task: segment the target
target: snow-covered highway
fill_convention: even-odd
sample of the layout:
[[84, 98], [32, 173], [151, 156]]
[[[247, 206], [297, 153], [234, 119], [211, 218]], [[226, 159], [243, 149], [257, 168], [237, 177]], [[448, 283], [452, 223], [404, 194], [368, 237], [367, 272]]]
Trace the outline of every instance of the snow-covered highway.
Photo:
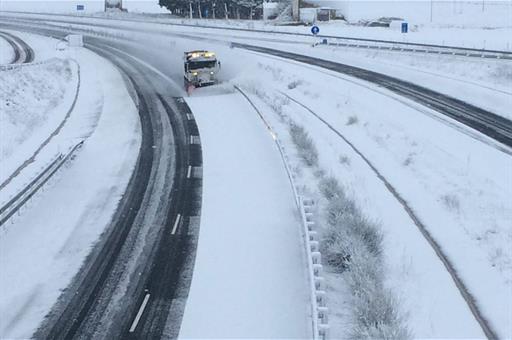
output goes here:
[[[55, 301], [58, 291], [71, 282], [37, 332], [36, 337], [179, 337], [188, 338], [229, 337], [310, 338], [306, 277], [297, 218], [290, 187], [270, 136], [253, 111], [232, 88], [235, 84], [248, 93], [278, 132], [292, 158], [291, 163], [301, 191], [316, 199], [321, 241], [329, 235], [329, 203], [321, 190], [326, 177], [340, 182], [368, 220], [377, 221], [383, 236], [383, 287], [401, 302], [395, 307], [413, 337], [510, 337], [512, 267], [510, 219], [512, 208], [506, 199], [512, 194], [510, 135], [512, 124], [506, 108], [512, 97], [504, 79], [491, 84], [492, 74], [476, 85], [474, 79], [432, 70], [422, 80], [420, 67], [406, 66], [397, 71], [385, 65], [362, 66], [367, 60], [349, 51], [335, 63], [337, 51], [308, 46], [304, 37], [291, 44], [282, 36], [257, 33], [254, 39], [200, 28], [146, 24], [123, 31], [124, 22], [101, 19], [44, 17], [36, 20], [12, 17], [0, 26], [60, 38], [71, 32], [84, 34], [87, 48], [101, 57], [103, 65], [117, 66], [132, 100], [138, 107], [142, 131], [141, 148], [134, 147], [137, 134], [133, 129], [124, 136], [130, 139], [133, 175], [129, 166], [110, 184], [99, 181], [97, 188], [83, 191], [92, 200], [94, 190], [115, 190], [106, 207], [94, 209], [83, 198], [80, 217], [80, 230], [102, 216], [102, 222], [88, 237], [90, 248], [81, 249], [60, 285], [31, 287], [20, 296], [52, 289], [51, 295], [26, 324], [15, 321], [32, 308], [28, 302], [0, 330], [0, 334], [29, 336]], [[198, 90], [183, 101], [181, 52], [197, 48], [216, 50], [222, 61], [222, 85]], [[337, 272], [330, 259], [324, 261], [333, 338], [348, 336], [354, 300], [343, 272]], [[44, 194], [57, 198], [56, 192], [66, 191], [66, 201], [73, 202], [74, 191], [61, 189], [84, 176], [82, 185], [87, 187], [87, 177], [73, 172], [87, 172], [94, 146], [115, 139], [98, 125], [76, 160]], [[14, 223], [36, 234], [38, 216], [51, 226], [55, 218], [50, 212], [56, 198], [30, 206]], [[11, 229], [2, 236], [2, 271], [13, 273], [20, 250], [8, 248], [9, 243], [21, 245], [25, 238]], [[316, 164], [301, 161], [300, 150], [290, 130], [299, 125], [318, 152]], [[69, 248], [77, 239], [74, 231], [53, 250]], [[507, 61], [481, 62], [507, 71]], [[108, 79], [124, 89], [119, 74]], [[12, 302], [2, 297], [2, 314]], [[34, 257], [27, 257], [25, 267], [34, 267]], [[436, 56], [457, 64], [452, 56]], [[95, 152], [107, 155], [109, 151], [98, 148]], [[56, 265], [48, 260], [41, 269]], [[457, 83], [465, 90], [458, 96]], [[309, 58], [308, 53], [317, 53], [319, 58]], [[34, 236], [32, 247], [39, 248]]]
[[[32, 49], [28, 44], [18, 37], [8, 32], [0, 32], [0, 38], [9, 44], [10, 48], [0, 45], [1, 55], [2, 53], [2, 59], [0, 60], [0, 64], [8, 64], [6, 63], [14, 64], [31, 63], [34, 59], [34, 53]], [[11, 49], [13, 57], [7, 62], [2, 62], [5, 58], [3, 53], [7, 54]]]

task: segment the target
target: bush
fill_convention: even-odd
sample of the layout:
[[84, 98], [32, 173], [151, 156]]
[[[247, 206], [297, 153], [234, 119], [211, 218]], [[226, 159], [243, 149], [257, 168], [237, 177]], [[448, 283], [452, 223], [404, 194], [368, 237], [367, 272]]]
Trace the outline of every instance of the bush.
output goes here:
[[321, 192], [328, 202], [326, 207], [327, 221], [327, 229], [322, 238], [322, 248], [325, 262], [339, 272], [345, 272], [344, 277], [352, 293], [351, 327], [348, 336], [353, 339], [408, 339], [412, 337], [406, 325], [406, 320], [399, 312], [400, 308], [398, 301], [392, 291], [384, 287], [384, 266], [382, 258], [383, 248], [382, 250], [383, 237], [378, 225], [364, 216], [353, 200], [348, 197], [335, 178], [331, 176], [321, 179], [319, 187]]
[[351, 125], [358, 123], [358, 117], [356, 116], [350, 116], [347, 121], [346, 125], [350, 126]]
[[305, 162], [309, 166], [318, 166], [318, 152], [312, 140], [302, 126], [300, 126], [292, 122], [289, 128], [290, 133], [293, 143], [296, 145], [299, 155]]

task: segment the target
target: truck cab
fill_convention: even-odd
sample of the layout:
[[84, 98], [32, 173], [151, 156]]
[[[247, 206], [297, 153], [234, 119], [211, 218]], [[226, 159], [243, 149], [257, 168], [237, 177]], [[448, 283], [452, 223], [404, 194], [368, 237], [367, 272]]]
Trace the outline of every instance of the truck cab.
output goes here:
[[212, 85], [218, 83], [217, 76], [220, 69], [220, 64], [214, 52], [199, 50], [184, 53], [184, 81], [185, 87], [187, 90], [190, 86], [197, 87]]

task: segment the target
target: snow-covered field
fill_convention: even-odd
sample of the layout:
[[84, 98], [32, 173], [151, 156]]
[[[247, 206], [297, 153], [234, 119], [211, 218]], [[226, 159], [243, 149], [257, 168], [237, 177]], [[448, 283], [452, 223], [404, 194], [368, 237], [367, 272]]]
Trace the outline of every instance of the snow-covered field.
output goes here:
[[[88, 51], [81, 49], [58, 52], [54, 50], [55, 40], [27, 34], [19, 34], [25, 41], [36, 40], [47, 49], [35, 50], [38, 55], [53, 54], [53, 57], [72, 58], [81, 66], [81, 89], [76, 106], [68, 121], [52, 143], [63, 146], [74, 140], [86, 140], [76, 157], [45, 186], [44, 191], [29, 201], [28, 208], [23, 208], [20, 215], [14, 217], [3, 226], [0, 232], [0, 292], [0, 338], [29, 338], [80, 267], [82, 262], [109, 221], [127, 184], [137, 157], [140, 140], [140, 129], [137, 111], [118, 71], [109, 63]], [[30, 101], [29, 107], [19, 106], [18, 114], [23, 115], [25, 111], [36, 107], [37, 101]], [[46, 74], [49, 92], [52, 77], [59, 76], [52, 73]], [[39, 74], [34, 71], [30, 76], [35, 77]], [[41, 110], [47, 102], [41, 101]], [[55, 106], [52, 112], [59, 115]]]
[[7, 64], [11, 62], [13, 60], [14, 56], [14, 51], [12, 47], [4, 38], [0, 36], [0, 64]]

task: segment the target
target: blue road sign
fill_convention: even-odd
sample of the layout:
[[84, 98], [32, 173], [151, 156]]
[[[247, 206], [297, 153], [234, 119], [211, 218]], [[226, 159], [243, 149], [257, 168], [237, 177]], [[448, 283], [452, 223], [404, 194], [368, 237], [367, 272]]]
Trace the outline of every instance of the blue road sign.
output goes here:
[[311, 33], [314, 35], [317, 35], [318, 34], [320, 30], [318, 26], [313, 26], [311, 29]]
[[408, 31], [408, 23], [406, 22], [402, 22], [401, 25], [401, 33], [407, 33]]
[[77, 10], [78, 11], [82, 11], [86, 8], [85, 7], [84, 5], [78, 5], [76, 6]]

